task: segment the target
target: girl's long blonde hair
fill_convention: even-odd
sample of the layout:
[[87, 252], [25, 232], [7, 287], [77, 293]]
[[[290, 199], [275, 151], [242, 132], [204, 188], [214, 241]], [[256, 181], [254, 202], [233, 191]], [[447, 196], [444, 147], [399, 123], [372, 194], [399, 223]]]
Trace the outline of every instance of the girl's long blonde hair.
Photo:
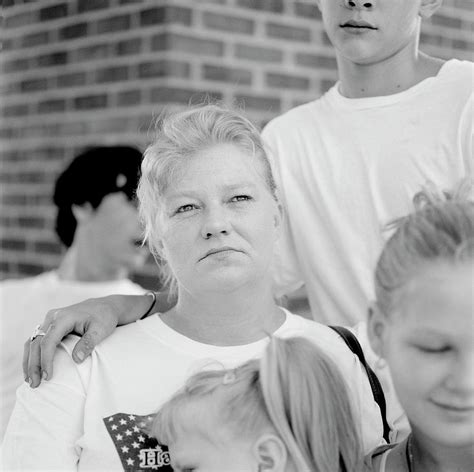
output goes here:
[[[356, 426], [345, 382], [336, 364], [314, 344], [305, 338], [294, 337], [284, 340], [273, 337], [261, 360], [252, 360], [235, 369], [204, 371], [192, 376], [183, 388], [162, 407], [154, 419], [151, 430], [160, 443], [169, 444], [176, 441], [182, 431], [199, 430], [214, 442], [215, 424], [226, 425], [232, 434], [257, 438], [261, 433], [271, 430], [285, 443], [289, 460], [298, 472], [356, 472], [361, 468], [362, 449], [358, 427]], [[205, 411], [208, 417], [212, 409], [214, 421], [203, 418], [196, 418], [196, 412]], [[202, 408], [203, 400], [213, 408]]]

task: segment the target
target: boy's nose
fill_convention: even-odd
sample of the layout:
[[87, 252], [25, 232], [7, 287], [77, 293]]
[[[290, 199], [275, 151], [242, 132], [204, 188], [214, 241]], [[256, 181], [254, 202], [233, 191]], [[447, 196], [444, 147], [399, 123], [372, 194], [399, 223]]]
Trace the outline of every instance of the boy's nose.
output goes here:
[[365, 0], [344, 0], [344, 3], [347, 8], [368, 9], [374, 8], [375, 0], [369, 1]]

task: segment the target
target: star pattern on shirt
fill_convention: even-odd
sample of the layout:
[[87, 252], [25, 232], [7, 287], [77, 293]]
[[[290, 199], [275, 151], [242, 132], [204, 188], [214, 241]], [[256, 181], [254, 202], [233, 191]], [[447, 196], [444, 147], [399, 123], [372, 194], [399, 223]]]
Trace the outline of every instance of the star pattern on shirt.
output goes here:
[[118, 455], [120, 458], [124, 471], [131, 472], [147, 471], [172, 472], [168, 450], [166, 446], [159, 445], [156, 439], [148, 436], [147, 432], [153, 418], [152, 414], [142, 416], [133, 414], [123, 413], [116, 413], [116, 414], [103, 418], [104, 424], [113, 442]]

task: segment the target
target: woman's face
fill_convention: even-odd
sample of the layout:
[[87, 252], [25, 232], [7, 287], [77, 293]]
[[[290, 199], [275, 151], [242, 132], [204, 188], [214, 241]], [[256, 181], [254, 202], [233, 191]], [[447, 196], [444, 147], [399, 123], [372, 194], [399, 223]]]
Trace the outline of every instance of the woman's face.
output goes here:
[[198, 152], [183, 165], [174, 181], [164, 193], [161, 223], [163, 253], [178, 283], [178, 288], [194, 293], [213, 291], [224, 293], [261, 280], [269, 280], [269, 267], [271, 262], [274, 242], [277, 237], [281, 219], [279, 206], [272, 196], [264, 180], [262, 163], [256, 158], [232, 144], [218, 144]]
[[473, 271], [470, 263], [459, 266], [437, 266], [425, 271], [408, 285], [404, 293], [400, 294], [400, 304], [398, 310], [391, 315], [383, 331], [382, 355], [388, 362], [399, 399], [406, 412], [413, 429], [419, 431], [439, 444], [458, 447], [472, 446], [474, 442], [474, 318]]

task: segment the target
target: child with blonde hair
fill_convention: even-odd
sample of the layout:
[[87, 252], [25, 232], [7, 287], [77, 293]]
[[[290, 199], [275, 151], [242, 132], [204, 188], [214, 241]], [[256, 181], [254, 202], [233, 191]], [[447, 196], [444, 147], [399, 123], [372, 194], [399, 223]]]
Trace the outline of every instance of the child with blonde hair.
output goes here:
[[472, 197], [473, 181], [465, 181], [452, 196], [431, 190], [425, 191], [417, 196], [418, 210], [397, 222], [397, 229], [386, 245], [379, 259], [375, 275], [376, 301], [369, 320], [369, 338], [375, 352], [388, 363], [399, 400], [407, 415], [412, 431], [408, 438], [396, 445], [376, 449], [367, 460], [368, 466], [378, 472], [474, 471], [474, 304], [473, 293], [474, 271], [474, 203], [468, 199]]
[[173, 469], [178, 472], [202, 471], [251, 472], [271, 471], [276, 472], [352, 472], [360, 470], [362, 449], [358, 428], [355, 424], [344, 380], [335, 364], [317, 347], [307, 339], [295, 337], [284, 340], [273, 337], [261, 360], [251, 360], [239, 367], [229, 370], [206, 370], [192, 376], [181, 390], [158, 411], [150, 430], [161, 444], [168, 444]]

